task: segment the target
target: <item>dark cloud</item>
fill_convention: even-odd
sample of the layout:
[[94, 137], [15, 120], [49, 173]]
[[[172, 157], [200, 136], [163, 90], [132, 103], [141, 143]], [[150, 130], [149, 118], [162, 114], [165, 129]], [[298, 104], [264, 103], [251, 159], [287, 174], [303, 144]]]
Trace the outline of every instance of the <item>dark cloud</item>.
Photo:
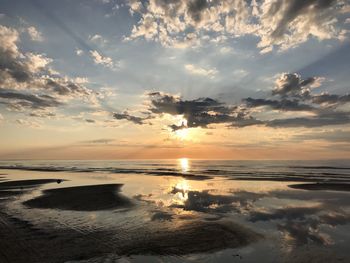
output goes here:
[[180, 125], [171, 125], [170, 127], [174, 130], [185, 128], [203, 127], [204, 128], [211, 124], [230, 123], [240, 123], [250, 119], [244, 111], [236, 106], [230, 106], [211, 98], [202, 98], [191, 100], [183, 100], [179, 97], [158, 92], [154, 92], [149, 94], [151, 98], [151, 104], [150, 111], [155, 114], [183, 115], [187, 122], [187, 124], [183, 123]]
[[24, 63], [19, 61], [15, 60], [5, 53], [0, 52], [0, 70], [2, 71], [6, 71], [7, 74], [1, 74], [0, 77], [0, 83], [4, 83], [8, 74], [11, 77], [18, 82], [25, 82], [31, 80], [32, 76], [31, 72], [28, 71], [28, 69]]
[[17, 42], [19, 42], [19, 32], [14, 29], [0, 25], [0, 104], [6, 105], [8, 110], [27, 112], [29, 117], [52, 117], [56, 113], [52, 112], [42, 111], [46, 108], [54, 108], [65, 104], [61, 101], [66, 101], [70, 99], [83, 98], [90, 101], [92, 103], [97, 104], [96, 94], [91, 90], [85, 87], [78, 81], [60, 75], [52, 70], [48, 65], [53, 60], [42, 54], [26, 53], [22, 53], [19, 49]]
[[52, 107], [56, 107], [62, 105], [62, 103], [60, 102], [55, 98], [51, 96], [47, 95], [38, 95], [22, 93], [7, 90], [3, 89], [0, 89], [0, 98], [5, 99], [6, 99], [6, 101], [2, 103], [12, 106], [16, 107], [17, 106], [22, 106], [28, 107], [34, 109], [42, 109]]
[[34, 117], [42, 118], [51, 117], [55, 117], [56, 115], [56, 114], [52, 112], [42, 111], [34, 111], [36, 112], [31, 112], [29, 115], [29, 116]]
[[319, 95], [313, 95], [311, 99], [313, 103], [318, 104], [341, 104], [345, 103], [350, 102], [350, 96], [349, 94], [341, 96], [339, 95], [331, 94], [327, 93], [323, 93]]
[[[157, 115], [168, 114], [176, 116], [181, 114], [185, 120], [180, 124], [172, 124], [168, 126], [174, 131], [186, 128], [197, 128], [195, 127], [207, 128], [213, 124], [227, 124], [228, 127], [244, 127], [256, 125], [262, 125], [270, 127], [318, 127], [336, 125], [344, 125], [350, 123], [350, 112], [338, 110], [338, 107], [346, 103], [350, 102], [350, 95], [334, 95], [326, 93], [318, 94], [313, 94], [311, 90], [321, 85], [321, 79], [316, 77], [310, 77], [303, 80], [300, 75], [294, 73], [283, 73], [276, 81], [276, 85], [272, 92], [273, 98], [260, 98], [256, 99], [250, 97], [243, 99], [241, 104], [237, 105], [229, 105], [209, 97], [190, 100], [185, 100], [179, 96], [158, 92], [149, 93], [150, 103], [147, 114], [149, 114], [148, 119], [156, 118]], [[270, 109], [286, 112], [308, 112], [308, 115], [303, 115], [290, 118], [268, 118]], [[132, 116], [126, 113], [121, 114], [115, 114], [115, 119], [125, 119], [133, 122], [137, 124], [144, 124], [144, 118]], [[258, 119], [257, 112], [264, 115], [264, 119]], [[255, 110], [258, 107], [267, 107], [260, 111]]]
[[84, 120], [88, 123], [95, 123], [96, 121], [92, 119], [86, 119]]
[[64, 81], [64, 80], [59, 78], [59, 79], [48, 78], [45, 80], [46, 82], [45, 88], [50, 89], [51, 89], [56, 93], [60, 95], [67, 96], [67, 95], [71, 96], [73, 94], [83, 95], [87, 95], [91, 94], [91, 91], [90, 91], [81, 85], [77, 83], [75, 83], [71, 81]]
[[6, 35], [9, 39], [11, 37], [17, 39], [18, 35], [17, 31], [12, 30], [6, 27], [0, 26], [0, 35], [3, 31], [4, 36], [3, 39], [0, 39], [0, 44], [3, 45], [0, 49], [0, 83], [4, 83], [7, 77], [10, 77], [14, 79], [19, 82], [24, 82], [29, 80], [32, 78], [32, 74], [29, 70], [28, 64], [26, 64], [24, 60], [19, 58], [19, 54], [16, 46], [14, 46], [14, 42], [6, 39]]
[[265, 125], [272, 127], [310, 127], [308, 128], [316, 127], [336, 125], [344, 125], [350, 123], [350, 112], [339, 112], [335, 111], [333, 112], [323, 113], [319, 113], [318, 115], [310, 117], [302, 117], [282, 119], [276, 119], [269, 121], [265, 121]]
[[302, 97], [306, 97], [308, 96], [310, 91], [309, 91], [308, 87], [313, 84], [317, 81], [317, 77], [311, 77], [306, 79], [302, 79], [301, 76], [295, 73], [283, 73], [276, 81], [276, 85], [272, 92], [273, 95], [279, 95], [283, 97], [290, 96]]
[[246, 103], [247, 107], [254, 108], [254, 107], [267, 106], [275, 110], [288, 111], [311, 111], [315, 109], [311, 106], [306, 104], [302, 104], [297, 100], [291, 100], [285, 99], [279, 100], [259, 99], [255, 99], [248, 97], [242, 101]]
[[94, 144], [106, 144], [116, 141], [113, 139], [97, 139], [93, 140], [81, 141], [81, 143]]
[[321, 14], [330, 9], [330, 8], [337, 0], [310, 0], [306, 1], [300, 0], [285, 0], [283, 1], [278, 1], [275, 5], [271, 5], [271, 11], [274, 15], [279, 12], [283, 12], [282, 19], [278, 23], [271, 35], [272, 38], [277, 39], [282, 37], [286, 34], [290, 24], [297, 18], [303, 15], [307, 15], [311, 12], [317, 13]]
[[202, 11], [206, 9], [208, 7], [208, 3], [207, 0], [189, 0], [187, 4], [188, 13], [192, 19], [196, 22], [200, 22], [202, 17]]
[[140, 125], [144, 124], [144, 121], [148, 118], [144, 118], [131, 115], [126, 112], [122, 113], [113, 113], [113, 118], [114, 118], [118, 120], [127, 120], [139, 125]]

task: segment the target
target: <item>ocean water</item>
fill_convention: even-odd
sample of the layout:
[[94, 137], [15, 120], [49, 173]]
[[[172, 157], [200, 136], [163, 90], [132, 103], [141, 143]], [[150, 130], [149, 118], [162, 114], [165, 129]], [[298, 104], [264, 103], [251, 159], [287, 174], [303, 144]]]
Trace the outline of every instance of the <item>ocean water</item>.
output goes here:
[[182, 159], [164, 160], [134, 160], [128, 161], [122, 160], [110, 161], [81, 161], [77, 160], [65, 161], [36, 161], [0, 161], [0, 169], [8, 169], [40, 171], [55, 172], [85, 172], [100, 173], [123, 174], [140, 174], [173, 176], [221, 176], [229, 178], [242, 179], [252, 178], [257, 179], [274, 179], [278, 180], [287, 179], [300, 180], [348, 180], [350, 173], [350, 160], [344, 160], [301, 161], [246, 161], [220, 160], [194, 160], [183, 158]]
[[[346, 160], [312, 161], [257, 161], [207, 160], [176, 159], [172, 160], [92, 161], [0, 161], [0, 180], [9, 181], [40, 179], [61, 179], [60, 183], [49, 183], [40, 185], [4, 202], [0, 202], [3, 210], [8, 215], [49, 233], [58, 229], [63, 233], [78, 233], [75, 235], [65, 234], [72, 240], [79, 240], [89, 247], [88, 238], [104, 247], [93, 255], [75, 257], [68, 249], [62, 252], [63, 262], [349, 262], [350, 226], [350, 162]], [[41, 197], [53, 190], [74, 187], [104, 185], [109, 184], [118, 185], [118, 195], [132, 205], [107, 209], [99, 209], [98, 205], [104, 202], [103, 192], [91, 192], [96, 198], [96, 209], [80, 210], [77, 197], [73, 194], [71, 201], [78, 207], [68, 208], [56, 202], [40, 203]], [[84, 201], [94, 203], [94, 199], [89, 198]], [[87, 237], [84, 243], [79, 235]], [[28, 242], [36, 243], [32, 238], [28, 238]], [[62, 242], [66, 242], [62, 233]]]

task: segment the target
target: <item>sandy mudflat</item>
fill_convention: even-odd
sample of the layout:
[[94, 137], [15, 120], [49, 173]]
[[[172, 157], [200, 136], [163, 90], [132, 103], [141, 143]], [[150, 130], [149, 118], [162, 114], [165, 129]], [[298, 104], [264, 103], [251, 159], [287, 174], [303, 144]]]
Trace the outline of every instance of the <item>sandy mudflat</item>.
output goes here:
[[34, 208], [46, 208], [66, 210], [85, 211], [110, 210], [111, 209], [132, 207], [132, 202], [128, 199], [120, 194], [121, 184], [107, 184], [103, 185], [82, 186], [53, 189], [43, 191], [43, 195], [25, 202], [24, 205]]
[[[265, 176], [263, 177], [237, 177], [229, 178], [229, 180], [251, 181], [268, 181], [287, 182], [325, 182], [324, 178], [315, 178], [299, 177], [295, 177], [291, 176], [287, 177], [279, 176], [281, 177], [271, 177]], [[341, 178], [343, 179], [327, 179], [328, 181], [341, 184], [344, 183], [349, 183], [350, 181], [349, 179], [345, 179]]]
[[157, 230], [153, 233], [149, 233], [147, 237], [136, 238], [134, 242], [121, 248], [120, 254], [127, 255], [184, 255], [192, 253], [207, 253], [221, 250], [227, 248], [233, 248], [245, 246], [262, 238], [261, 235], [241, 225], [225, 220], [220, 220], [213, 222], [202, 220], [190, 220], [174, 228], [166, 229], [162, 231]]
[[350, 184], [348, 183], [310, 183], [308, 184], [300, 184], [290, 185], [288, 186], [295, 189], [312, 190], [322, 190], [341, 191], [350, 191]]
[[[53, 228], [51, 229], [41, 229], [27, 221], [23, 221], [0, 211], [0, 233], [2, 238], [0, 240], [0, 263], [22, 263], [42, 262], [49, 263], [64, 262], [70, 260], [80, 260], [87, 259], [113, 252], [121, 256], [140, 255], [184, 255], [192, 253], [206, 253], [213, 252], [228, 248], [242, 247], [260, 239], [260, 235], [240, 225], [227, 221], [222, 221], [210, 222], [197, 220], [185, 222], [177, 226], [167, 230], [162, 227], [153, 230], [147, 227], [137, 229], [137, 231], [130, 229], [130, 232], [121, 232], [117, 229], [111, 229], [107, 231], [89, 231], [81, 232], [71, 228], [57, 230]], [[124, 240], [119, 238], [125, 236]]]
[[60, 179], [35, 179], [33, 180], [27, 180], [9, 181], [1, 182], [0, 185], [0, 190], [19, 189], [29, 187], [33, 187], [49, 183], [56, 183], [58, 182], [56, 181]]
[[108, 239], [108, 233], [102, 232], [90, 232], [80, 233], [73, 229], [41, 229], [40, 227], [32, 225], [30, 221], [22, 220], [6, 213], [2, 212], [2, 208], [0, 206], [0, 263], [61, 263], [73, 259], [77, 260], [86, 259], [106, 253], [113, 249], [103, 241]]
[[8, 198], [14, 196], [22, 194], [27, 191], [28, 191], [33, 188], [44, 184], [51, 183], [57, 183], [57, 179], [37, 179], [35, 180], [28, 180], [8, 181], [0, 182], [0, 201], [5, 201], [7, 197]]
[[[241, 225], [226, 219], [210, 221], [196, 217], [183, 219], [179, 216], [174, 215], [164, 220], [150, 216], [150, 218], [135, 218], [126, 225], [122, 224], [107, 228], [87, 228], [78, 224], [74, 221], [66, 221], [63, 225], [53, 220], [51, 227], [34, 224], [30, 221], [13, 214], [6, 207], [16, 199], [8, 199], [0, 203], [0, 263], [34, 263], [40, 262], [51, 263], [88, 259], [112, 253], [122, 256], [141, 255], [185, 255], [193, 253], [209, 253], [225, 249], [245, 246], [262, 238], [261, 235]], [[29, 213], [32, 207], [71, 210], [72, 215], [78, 211], [92, 211], [127, 207], [137, 212], [140, 204], [134, 203], [120, 194], [122, 184], [105, 184], [43, 190], [43, 195], [25, 202]], [[14, 187], [38, 185], [40, 183], [51, 183], [57, 180], [31, 181], [17, 181], [7, 182], [6, 186], [2, 186], [4, 196], [13, 190], [12, 195], [23, 193], [14, 189]], [[117, 211], [122, 216], [126, 209]], [[33, 189], [27, 187], [25, 191]]]

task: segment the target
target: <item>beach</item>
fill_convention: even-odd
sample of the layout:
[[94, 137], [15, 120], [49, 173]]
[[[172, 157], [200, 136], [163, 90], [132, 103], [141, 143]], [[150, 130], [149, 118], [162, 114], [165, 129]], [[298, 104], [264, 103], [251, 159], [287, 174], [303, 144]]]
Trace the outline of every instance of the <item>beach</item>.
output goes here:
[[348, 262], [350, 254], [346, 248], [350, 238], [350, 201], [349, 197], [350, 169], [341, 161], [325, 166], [317, 166], [313, 163], [304, 163], [296, 167], [293, 163], [277, 162], [254, 162], [177, 160], [103, 162], [85, 161], [0, 162], [1, 173], [0, 190], [0, 262], [204, 262]]

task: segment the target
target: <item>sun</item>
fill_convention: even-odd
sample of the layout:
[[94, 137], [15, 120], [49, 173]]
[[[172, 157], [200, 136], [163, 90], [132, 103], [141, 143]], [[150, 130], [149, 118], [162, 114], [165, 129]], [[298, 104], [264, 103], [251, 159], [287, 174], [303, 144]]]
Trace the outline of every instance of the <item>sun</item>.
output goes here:
[[176, 137], [181, 140], [185, 140], [188, 139], [189, 135], [189, 129], [185, 128], [177, 130], [175, 132]]

